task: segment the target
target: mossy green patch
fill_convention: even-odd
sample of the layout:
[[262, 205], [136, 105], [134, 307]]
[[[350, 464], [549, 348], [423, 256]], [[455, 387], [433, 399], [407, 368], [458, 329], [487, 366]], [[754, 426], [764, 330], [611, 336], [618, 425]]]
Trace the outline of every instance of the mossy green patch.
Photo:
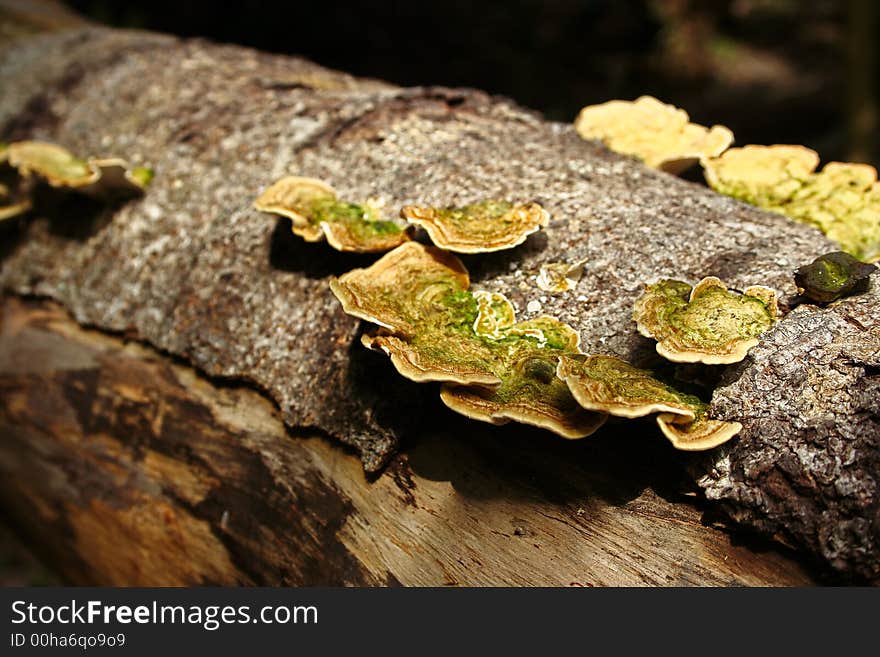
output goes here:
[[819, 257], [809, 264], [801, 267], [795, 272], [795, 280], [804, 295], [815, 302], [828, 303], [845, 296], [866, 291], [870, 275], [878, 268], [873, 265], [864, 263], [844, 252], [832, 252]]
[[637, 368], [616, 357], [604, 355], [565, 354], [560, 357], [556, 375], [568, 385], [576, 401], [587, 409], [627, 418], [633, 418], [655, 413], [661, 430], [678, 449], [699, 450], [714, 447], [731, 438], [742, 428], [739, 424], [710, 419], [706, 414], [708, 405], [694, 395], [683, 392], [665, 382], [649, 371]]

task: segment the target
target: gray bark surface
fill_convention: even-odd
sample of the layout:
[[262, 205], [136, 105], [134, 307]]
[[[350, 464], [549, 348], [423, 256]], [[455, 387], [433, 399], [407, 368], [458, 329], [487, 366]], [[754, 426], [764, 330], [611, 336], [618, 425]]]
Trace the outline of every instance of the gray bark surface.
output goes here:
[[[549, 313], [579, 329], [584, 351], [617, 354], [644, 365], [656, 361], [652, 343], [639, 336], [629, 314], [644, 283], [670, 276], [692, 282], [714, 274], [736, 288], [758, 283], [779, 289], [784, 309], [796, 297], [792, 270], [833, 247], [819, 232], [646, 167], [578, 138], [571, 126], [546, 122], [506, 101], [476, 91], [429, 88], [402, 89], [331, 72], [301, 60], [148, 34], [92, 28], [27, 39], [1, 53], [0, 139], [40, 138], [59, 142], [77, 153], [119, 155], [155, 168], [157, 175], [144, 198], [83, 219], [83, 208], [51, 204], [4, 242], [0, 284], [11, 292], [56, 298], [83, 324], [124, 333], [186, 360], [208, 374], [248, 381], [277, 402], [287, 425], [317, 428], [357, 448], [368, 471], [379, 470], [436, 395], [436, 388], [403, 382], [384, 359], [357, 345], [358, 323], [344, 315], [327, 288], [327, 278], [372, 261], [301, 241], [290, 233], [289, 223], [252, 210], [254, 196], [284, 173], [323, 178], [352, 201], [381, 196], [390, 216], [407, 203], [450, 205], [491, 197], [539, 201], [553, 214], [550, 226], [511, 252], [464, 258], [477, 288], [504, 292], [524, 318]], [[767, 509], [753, 499], [772, 499], [773, 478], [735, 480], [719, 475], [708, 496], [722, 498], [731, 515], [810, 549], [844, 571], [877, 577], [877, 508], [844, 501], [851, 489], [826, 486], [818, 498], [809, 487], [791, 488], [799, 497]], [[816, 369], [792, 356], [791, 369], [778, 374], [779, 399], [771, 414], [758, 414], [753, 401], [765, 383], [758, 356], [731, 370], [712, 412], [745, 421], [747, 433], [713, 465], [735, 474], [759, 457], [748, 446], [756, 435], [769, 446], [785, 446], [790, 476], [810, 478], [816, 455], [814, 426], [801, 422], [796, 370], [807, 367], [818, 391], [836, 382], [827, 366]], [[848, 380], [869, 400], [837, 408], [828, 394], [813, 396], [838, 440], [863, 439], [847, 476], [869, 491], [873, 474], [865, 469], [876, 456], [876, 412], [867, 412], [878, 375], [867, 356], [847, 369]], [[542, 263], [586, 261], [576, 289], [556, 296], [540, 290], [534, 282]], [[763, 347], [792, 355], [804, 350], [805, 336], [794, 328], [808, 311], [799, 309], [772, 331]], [[842, 306], [810, 315], [814, 331], [840, 335]], [[878, 324], [867, 322], [851, 339], [857, 345], [877, 344]], [[836, 358], [825, 343], [814, 343], [820, 365]], [[798, 516], [807, 498], [812, 504], [809, 523]], [[876, 316], [876, 297], [867, 295], [861, 302]], [[833, 536], [834, 550], [823, 550], [821, 536]]]

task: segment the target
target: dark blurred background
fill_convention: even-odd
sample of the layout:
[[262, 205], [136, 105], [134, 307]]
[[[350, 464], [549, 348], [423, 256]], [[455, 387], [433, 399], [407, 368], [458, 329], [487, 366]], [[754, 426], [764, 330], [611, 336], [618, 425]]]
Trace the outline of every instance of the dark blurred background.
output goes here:
[[404, 85], [433, 84], [476, 87], [511, 98], [556, 120], [571, 121], [582, 106], [614, 98], [632, 99], [646, 92], [685, 108], [700, 124], [722, 123], [732, 128], [739, 143], [801, 143], [818, 150], [823, 160], [840, 159], [877, 163], [876, 121], [878, 8], [876, 0], [629, 0], [411, 1], [335, 2], [328, 0], [278, 3], [145, 0], [69, 0], [69, 6], [98, 21], [117, 26], [143, 28], [240, 44], [274, 52], [302, 55], [327, 66]]

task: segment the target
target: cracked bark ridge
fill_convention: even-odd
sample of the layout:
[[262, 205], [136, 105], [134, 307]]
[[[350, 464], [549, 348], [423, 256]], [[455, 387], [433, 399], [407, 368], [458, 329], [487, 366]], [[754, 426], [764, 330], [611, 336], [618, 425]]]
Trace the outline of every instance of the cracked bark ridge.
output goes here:
[[[835, 247], [816, 230], [651, 169], [578, 137], [571, 126], [542, 121], [530, 112], [477, 91], [428, 88], [402, 89], [329, 71], [302, 60], [148, 34], [91, 28], [31, 38], [5, 49], [0, 60], [0, 140], [30, 138], [57, 141], [77, 153], [116, 154], [157, 171], [144, 198], [90, 217], [61, 203], [38, 213], [2, 242], [1, 286], [14, 293], [43, 295], [59, 300], [81, 323], [128, 334], [185, 359], [209, 374], [246, 380], [277, 401], [287, 424], [316, 427], [356, 447], [368, 470], [377, 470], [394, 450], [432, 387], [405, 382], [382, 357], [368, 352], [357, 343], [358, 324], [343, 314], [327, 288], [328, 277], [374, 260], [304, 243], [291, 234], [289, 224], [250, 208], [259, 191], [286, 173], [321, 178], [347, 198], [382, 197], [390, 215], [404, 205], [463, 205], [487, 198], [538, 202], [552, 214], [549, 226], [512, 251], [465, 258], [475, 289], [504, 293], [514, 304], [521, 320], [547, 313], [579, 329], [584, 351], [621, 356], [640, 366], [657, 359], [653, 343], [638, 335], [630, 312], [645, 283], [672, 277], [694, 282], [713, 274], [739, 290], [756, 283], [779, 289], [783, 308], [797, 297], [792, 270]], [[542, 266], [583, 262], [583, 273], [572, 290], [550, 295], [536, 284]], [[810, 434], [756, 415], [750, 429], [769, 443], [810, 448]], [[845, 409], [827, 419], [842, 436], [865, 417]], [[782, 353], [803, 337], [783, 320], [775, 331]], [[729, 396], [730, 415], [749, 415], [749, 399]], [[791, 508], [777, 518], [779, 526], [800, 522]], [[746, 462], [747, 453], [731, 452], [731, 469]], [[728, 509], [749, 509], [730, 498]], [[790, 396], [786, 402], [796, 415], [797, 400]]]
[[845, 299], [825, 309], [810, 305], [799, 306], [761, 340], [743, 363], [727, 372], [713, 399], [712, 414], [722, 419], [735, 419], [744, 425], [739, 440], [714, 452], [710, 472], [697, 480], [709, 499], [718, 500], [734, 519], [818, 554], [837, 570], [880, 582], [880, 484], [880, 274], [874, 273], [869, 293]]

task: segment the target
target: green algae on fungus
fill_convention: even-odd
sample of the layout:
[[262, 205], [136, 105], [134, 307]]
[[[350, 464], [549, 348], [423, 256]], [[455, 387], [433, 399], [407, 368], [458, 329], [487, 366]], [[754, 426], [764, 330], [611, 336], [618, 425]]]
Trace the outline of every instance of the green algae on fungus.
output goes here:
[[650, 372], [635, 367], [616, 357], [604, 355], [566, 354], [560, 358], [556, 374], [567, 383], [576, 400], [585, 408], [627, 418], [635, 418], [658, 412], [674, 413], [692, 421], [696, 416], [696, 409], [702, 404], [697, 397], [680, 392], [653, 377]]
[[476, 306], [467, 290], [470, 284], [468, 273], [459, 259], [446, 251], [412, 242], [406, 242], [383, 256], [368, 268], [354, 269], [330, 281], [331, 290], [339, 300], [346, 313], [409, 337], [416, 332], [424, 314], [432, 314], [439, 309], [447, 311], [453, 324], [462, 320], [454, 314], [468, 312], [456, 306], [472, 306], [472, 317], [476, 318]]
[[99, 158], [91, 157], [85, 160], [75, 156], [66, 149], [56, 144], [37, 141], [22, 141], [9, 144], [5, 152], [5, 161], [17, 170], [20, 176], [25, 179], [35, 176], [42, 178], [52, 187], [73, 189], [79, 192], [94, 196], [102, 196], [122, 192], [142, 193], [152, 178], [152, 171], [144, 167], [131, 167], [127, 161], [119, 158]]
[[661, 430], [677, 449], [694, 451], [708, 449], [719, 445], [736, 435], [742, 428], [739, 423], [714, 420], [705, 416], [707, 405], [696, 396], [684, 393], [654, 377], [650, 372], [635, 367], [616, 357], [604, 355], [565, 354], [560, 357], [556, 375], [567, 384], [577, 402], [586, 409], [626, 418], [634, 418], [660, 412], [656, 419]]
[[832, 252], [816, 258], [812, 263], [799, 267], [795, 273], [795, 281], [800, 293], [819, 303], [830, 303], [842, 297], [867, 291], [870, 275], [878, 268], [874, 265], [865, 263], [844, 252]]
[[843, 249], [861, 260], [870, 262], [880, 260], [880, 185], [875, 168], [864, 164], [829, 162], [819, 173], [814, 172], [820, 161], [816, 152], [801, 146], [751, 146], [729, 149], [721, 157], [704, 160], [705, 177], [710, 186], [717, 191], [740, 199], [768, 210], [783, 214], [794, 220], [816, 226], [830, 239], [840, 244]]
[[643, 96], [633, 101], [612, 100], [601, 104], [584, 107], [575, 121], [575, 129], [583, 139], [599, 139], [611, 150], [640, 158], [647, 166], [675, 174], [680, 173], [704, 158], [718, 156], [733, 143], [733, 134], [728, 128], [718, 125], [709, 128], [690, 122], [688, 114], [683, 110], [662, 102], [651, 96]]
[[40, 176], [51, 186], [76, 188], [88, 186], [98, 181], [101, 174], [100, 169], [91, 165], [85, 160], [76, 157], [63, 147], [50, 143], [35, 141], [22, 141], [10, 144], [7, 150], [7, 160], [10, 165], [16, 168], [23, 177]]
[[725, 364], [738, 362], [745, 357], [749, 349], [758, 343], [758, 336], [772, 327], [777, 318], [778, 311], [775, 290], [761, 286], [750, 286], [741, 294], [728, 290], [724, 283], [715, 277], [706, 277], [692, 288], [685, 282], [668, 279], [646, 286], [646, 290], [635, 303], [633, 316], [642, 335], [657, 339], [657, 353], [674, 362], [700, 362], [706, 364]]
[[293, 233], [309, 242], [317, 242], [324, 239], [334, 248], [340, 251], [359, 252], [377, 252], [388, 251], [410, 239], [408, 230], [391, 221], [381, 219], [378, 208], [368, 201], [362, 204], [339, 201], [334, 189], [323, 181], [312, 178], [287, 176], [272, 184], [254, 201], [254, 207], [261, 211], [291, 218]]
[[445, 384], [440, 397], [450, 408], [473, 418], [497, 424], [513, 420], [544, 427], [566, 437], [584, 437], [598, 428], [602, 418], [579, 407], [563, 383], [554, 376], [559, 354], [577, 351], [578, 335], [572, 328], [546, 316], [516, 323], [513, 307], [503, 295], [469, 291], [469, 276], [460, 261], [448, 252], [409, 241], [390, 252], [368, 268], [353, 270], [331, 281], [331, 288], [347, 313], [383, 327], [362, 337], [363, 345], [387, 353], [400, 374], [418, 382], [437, 381]]
[[550, 215], [537, 203], [517, 205], [504, 201], [488, 200], [461, 207], [436, 208], [415, 206], [403, 206], [400, 215], [412, 224], [424, 227], [434, 245], [457, 253], [474, 253], [491, 252], [513, 248], [523, 243], [529, 235], [548, 225]]

